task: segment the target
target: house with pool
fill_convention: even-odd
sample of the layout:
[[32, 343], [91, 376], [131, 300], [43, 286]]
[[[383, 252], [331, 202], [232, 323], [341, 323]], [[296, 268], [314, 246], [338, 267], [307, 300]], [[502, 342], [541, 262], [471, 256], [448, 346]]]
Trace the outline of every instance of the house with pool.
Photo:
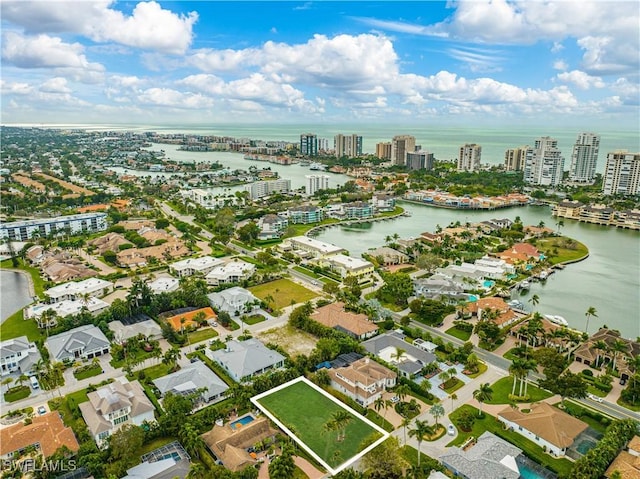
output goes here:
[[237, 382], [250, 382], [254, 377], [269, 371], [280, 368], [284, 366], [285, 357], [276, 351], [268, 348], [257, 339], [252, 338], [244, 341], [230, 340], [226, 342], [224, 349], [213, 351], [207, 348], [205, 351], [206, 356], [217, 363]]

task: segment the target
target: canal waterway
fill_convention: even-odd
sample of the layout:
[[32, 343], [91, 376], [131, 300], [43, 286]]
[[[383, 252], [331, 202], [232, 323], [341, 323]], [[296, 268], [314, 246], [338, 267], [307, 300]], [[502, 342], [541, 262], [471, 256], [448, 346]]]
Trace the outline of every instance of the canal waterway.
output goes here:
[[[598, 317], [590, 319], [589, 332], [593, 333], [603, 325], [620, 330], [625, 337], [634, 338], [640, 336], [640, 236], [638, 232], [583, 223], [565, 219], [560, 232], [583, 243], [589, 248], [590, 256], [583, 261], [569, 265], [565, 269], [554, 274], [544, 283], [533, 283], [531, 290], [518, 298], [529, 307], [527, 300], [535, 293], [541, 298], [536, 308], [541, 314], [551, 314], [563, 316], [573, 328], [584, 330], [586, 325], [585, 311], [592, 306], [597, 309]], [[557, 228], [548, 206], [530, 206], [489, 211], [467, 211], [444, 209], [402, 202], [402, 206], [412, 215], [391, 220], [346, 226], [335, 226], [322, 230], [315, 238], [346, 248], [352, 256], [359, 256], [369, 249], [384, 245], [386, 237], [396, 233], [402, 238], [416, 237], [423, 232], [434, 232], [438, 225], [445, 227], [453, 222], [476, 222], [494, 218], [511, 218], [520, 217], [525, 225], [538, 225], [542, 220], [549, 228]]]
[[31, 296], [30, 296], [28, 279], [22, 274], [14, 271], [0, 270], [0, 320], [4, 320], [13, 314], [17, 311], [31, 303]]

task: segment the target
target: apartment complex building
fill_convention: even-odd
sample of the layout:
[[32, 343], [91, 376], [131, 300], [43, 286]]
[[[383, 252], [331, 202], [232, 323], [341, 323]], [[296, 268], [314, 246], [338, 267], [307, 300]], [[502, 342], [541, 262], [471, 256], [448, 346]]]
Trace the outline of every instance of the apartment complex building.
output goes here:
[[300, 153], [305, 156], [318, 156], [318, 139], [316, 134], [310, 133], [304, 133], [300, 135]]
[[262, 181], [258, 181], [245, 186], [245, 191], [249, 192], [252, 199], [257, 199], [265, 197], [275, 193], [288, 193], [291, 189], [291, 180], [287, 179], [276, 179], [278, 180]]
[[392, 142], [381, 142], [376, 144], [376, 156], [381, 159], [390, 160], [392, 152]]
[[480, 145], [473, 143], [475, 144], [466, 144], [460, 147], [457, 164], [457, 171], [477, 171], [480, 169], [481, 161], [481, 155], [482, 149]]
[[391, 144], [391, 159], [394, 165], [406, 165], [406, 153], [415, 151], [416, 141], [415, 137], [410, 135], [399, 135], [393, 137]]
[[312, 196], [319, 190], [325, 190], [329, 188], [329, 181], [330, 177], [327, 175], [306, 175], [306, 191], [307, 195]]
[[608, 195], [638, 195], [640, 192], [640, 153], [630, 153], [626, 150], [618, 150], [607, 154], [607, 157], [603, 181], [603, 194]]
[[46, 237], [57, 233], [72, 234], [103, 231], [107, 229], [107, 213], [87, 213], [82, 214], [63, 216], [52, 218], [25, 220], [0, 224], [0, 239], [8, 239], [14, 241], [26, 241], [35, 237]]
[[527, 145], [514, 148], [510, 148], [505, 151], [504, 162], [504, 166], [506, 171], [522, 171], [524, 168], [526, 157], [526, 152], [531, 148]]
[[534, 147], [527, 149], [524, 170], [524, 181], [529, 184], [545, 186], [558, 186], [562, 181], [564, 166], [564, 158], [561, 152], [557, 147], [558, 143], [556, 139], [547, 136], [535, 139]]
[[594, 133], [580, 133], [577, 138], [573, 148], [569, 173], [569, 180], [574, 182], [587, 183], [592, 183], [595, 177], [600, 141], [600, 136]]
[[345, 157], [352, 158], [357, 157], [362, 155], [363, 137], [357, 134], [347, 135], [339, 134], [334, 137], [334, 144], [335, 156], [338, 158]]
[[412, 152], [406, 152], [406, 166], [411, 170], [422, 170], [420, 169], [432, 170], [434, 166], [435, 159], [433, 153], [423, 150], [420, 150]]

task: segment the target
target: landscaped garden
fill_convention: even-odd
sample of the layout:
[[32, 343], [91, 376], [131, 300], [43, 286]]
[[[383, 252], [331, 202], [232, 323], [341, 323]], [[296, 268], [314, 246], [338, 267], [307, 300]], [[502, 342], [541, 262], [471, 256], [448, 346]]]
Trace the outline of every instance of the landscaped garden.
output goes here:
[[249, 289], [255, 296], [264, 301], [271, 307], [278, 309], [294, 304], [306, 302], [318, 296], [316, 293], [288, 279], [281, 279], [273, 281], [249, 288]]
[[280, 390], [269, 393], [255, 401], [258, 405], [267, 410], [328, 465], [334, 468], [345, 462], [381, 437], [381, 433], [357, 415], [350, 412], [337, 402], [326, 396], [304, 381], [297, 381]]
[[73, 373], [75, 378], [78, 380], [81, 380], [96, 376], [102, 373], [102, 366], [98, 363], [92, 363], [75, 369]]
[[[506, 377], [500, 379], [491, 386], [492, 390], [493, 390], [491, 399], [484, 401], [488, 404], [509, 404], [511, 401], [510, 397], [513, 386], [514, 379], [511, 377]], [[527, 384], [527, 399], [522, 401], [515, 400], [517, 402], [538, 402], [553, 396], [553, 393], [539, 388], [531, 384]], [[519, 382], [516, 388], [516, 395], [519, 391]]]
[[14, 402], [25, 398], [29, 396], [31, 391], [29, 386], [19, 385], [8, 389], [4, 394], [4, 398], [6, 402]]
[[446, 329], [445, 333], [449, 335], [459, 339], [463, 341], [468, 341], [471, 336], [471, 331], [467, 331], [460, 329], [456, 326]]

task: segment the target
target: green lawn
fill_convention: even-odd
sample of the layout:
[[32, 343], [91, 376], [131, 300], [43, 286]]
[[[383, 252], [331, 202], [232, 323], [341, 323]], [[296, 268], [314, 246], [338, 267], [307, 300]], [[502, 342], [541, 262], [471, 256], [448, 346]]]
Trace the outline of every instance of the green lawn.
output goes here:
[[265, 297], [271, 296], [274, 300], [268, 304], [276, 309], [281, 309], [294, 303], [303, 303], [319, 296], [312, 291], [302, 286], [287, 279], [280, 279], [249, 288], [252, 293], [261, 300], [265, 300]]
[[461, 380], [457, 378], [453, 378], [444, 383], [445, 387], [446, 386], [444, 389], [445, 392], [450, 395], [451, 394], [459, 389], [464, 386], [464, 382]]
[[481, 362], [478, 366], [478, 371], [475, 373], [467, 375], [470, 378], [476, 378], [482, 374], [487, 371], [488, 367], [486, 364]]
[[245, 325], [252, 325], [257, 324], [266, 320], [264, 316], [257, 314], [244, 318], [244, 321]]
[[[583, 258], [588, 254], [588, 248], [583, 244], [575, 240], [563, 236], [561, 237], [552, 237], [537, 240], [535, 245], [549, 260], [551, 264], [556, 264]], [[575, 247], [571, 249], [564, 247], [566, 240], [571, 240], [575, 242]], [[554, 255], [554, 250], [558, 252]]]
[[193, 332], [188, 333], [189, 340], [191, 344], [195, 344], [202, 341], [213, 338], [217, 337], [218, 333], [215, 329], [211, 328], [204, 328]]
[[[523, 450], [526, 456], [559, 474], [566, 477], [574, 464], [569, 459], [557, 459], [544, 452], [542, 448], [514, 431], [505, 431], [502, 424], [494, 417], [486, 413], [480, 419], [478, 416], [478, 409], [468, 405], [463, 405], [450, 414], [450, 419], [458, 428], [459, 435], [446, 446], [459, 446], [463, 443], [471, 436], [478, 437], [486, 431], [489, 431]], [[461, 413], [466, 410], [473, 414], [477, 418], [471, 431], [466, 432], [461, 429], [458, 424], [458, 419]]]
[[5, 340], [22, 336], [26, 336], [31, 341], [35, 341], [43, 337], [43, 336], [34, 320], [23, 320], [23, 311], [19, 310], [4, 321], [2, 323], [2, 339]]
[[[333, 431], [325, 432], [324, 425], [330, 420], [333, 413], [342, 410], [340, 406], [304, 382], [297, 382], [281, 390], [261, 398], [258, 402], [268, 410], [286, 426], [303, 442], [329, 465], [335, 467], [352, 457], [364, 448], [360, 445], [371, 436], [380, 437], [380, 433], [362, 420], [359, 416], [351, 415], [352, 419], [345, 428], [345, 440], [337, 442], [337, 432]], [[335, 451], [339, 451], [339, 458], [334, 455]]]
[[141, 371], [143, 371], [146, 377], [152, 380], [161, 377], [168, 375], [170, 372], [169, 366], [163, 363], [162, 363], [146, 368], [134, 373], [137, 379], [137, 375]]
[[[499, 380], [490, 386], [493, 390], [492, 399], [485, 402], [488, 404], [510, 404], [509, 396], [513, 387], [513, 377], [506, 377]], [[530, 396], [528, 400], [521, 402], [537, 402], [551, 397], [553, 394], [530, 384], [527, 386], [527, 395]], [[516, 394], [518, 393], [520, 386], [519, 380], [516, 389]]]
[[77, 430], [83, 428], [84, 422], [80, 416], [78, 411], [78, 419], [75, 419], [71, 409], [73, 406], [74, 410], [81, 403], [88, 401], [87, 390], [83, 389], [84, 390], [77, 391], [61, 398], [56, 397], [48, 402], [49, 407], [51, 411], [58, 410], [62, 416], [64, 424]]
[[459, 339], [463, 341], [468, 341], [471, 335], [471, 332], [462, 330], [454, 326], [445, 331], [445, 333]]
[[18, 386], [11, 388], [6, 392], [4, 394], [4, 398], [6, 402], [14, 402], [25, 398], [29, 396], [31, 392], [30, 387], [25, 385], [21, 386]]
[[[137, 349], [132, 352], [128, 352], [129, 361], [133, 364], [140, 363], [152, 357], [152, 352], [148, 352], [141, 349]], [[120, 360], [117, 360], [113, 357], [109, 364], [115, 368], [123, 368], [126, 362], [124, 359]]]
[[101, 374], [102, 370], [101, 366], [98, 364], [91, 367], [78, 372], [74, 370], [74, 377], [79, 380], [81, 380], [95, 376]]

